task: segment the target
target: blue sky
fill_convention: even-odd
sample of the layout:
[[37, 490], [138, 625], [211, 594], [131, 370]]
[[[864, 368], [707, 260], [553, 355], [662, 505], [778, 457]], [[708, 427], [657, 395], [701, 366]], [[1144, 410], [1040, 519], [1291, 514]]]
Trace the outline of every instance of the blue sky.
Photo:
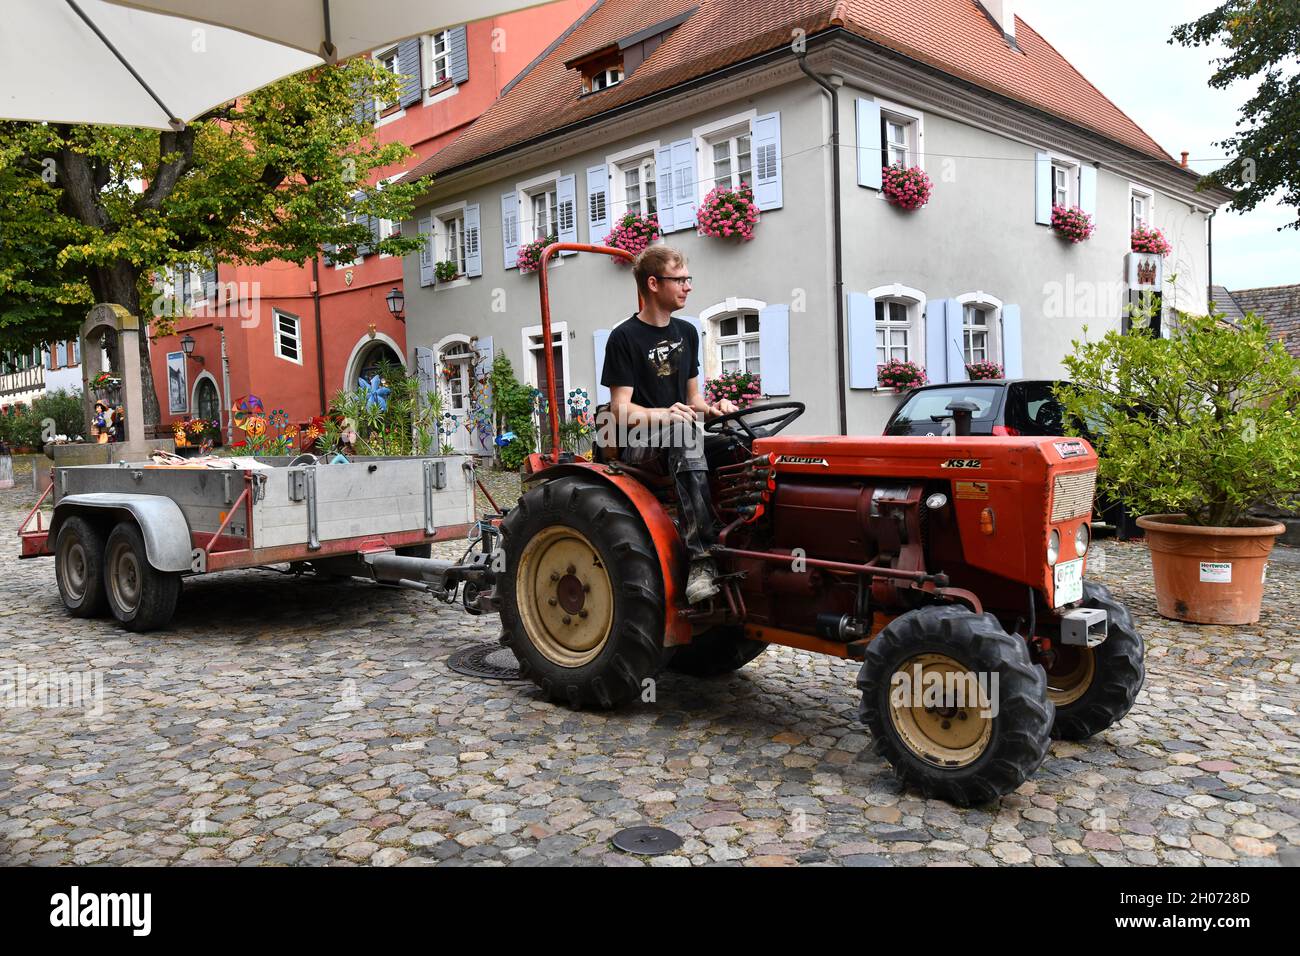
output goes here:
[[[1205, 0], [1017, 0], [1019, 16], [1056, 47], [1082, 73], [1174, 157], [1187, 149], [1195, 169], [1205, 173], [1222, 164], [1225, 151], [1213, 145], [1234, 130], [1241, 106], [1251, 90], [1241, 84], [1224, 91], [1208, 87], [1214, 50], [1168, 44], [1172, 28], [1214, 9], [1218, 3]], [[1220, 210], [1213, 220], [1213, 282], [1235, 289], [1300, 283], [1300, 231], [1276, 229], [1295, 218], [1296, 212], [1273, 201], [1243, 215]]]

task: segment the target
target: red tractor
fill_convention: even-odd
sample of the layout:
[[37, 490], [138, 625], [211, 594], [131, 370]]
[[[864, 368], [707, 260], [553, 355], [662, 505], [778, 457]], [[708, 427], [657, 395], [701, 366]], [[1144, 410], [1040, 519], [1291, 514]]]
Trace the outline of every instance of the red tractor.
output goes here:
[[[708, 423], [705, 447], [720, 534], [714, 550], [722, 592], [703, 604], [687, 605], [682, 596], [685, 562], [670, 478], [596, 454], [592, 463], [557, 452], [532, 455], [526, 466], [526, 491], [501, 524], [504, 560], [480, 606], [500, 610], [506, 642], [527, 675], [552, 699], [573, 706], [614, 707], [641, 696], [662, 668], [706, 678], [739, 669], [774, 643], [860, 661], [861, 715], [880, 753], [908, 786], [961, 805], [985, 802], [1018, 788], [1044, 761], [1051, 737], [1084, 740], [1127, 714], [1144, 680], [1143, 643], [1126, 608], [1085, 576], [1097, 461], [1094, 450], [1082, 439], [989, 437], [780, 437], [805, 409], [798, 401], [746, 408]], [[540, 270], [543, 341], [550, 340], [546, 260], [563, 248], [627, 257], [620, 249], [555, 243], [544, 251]], [[555, 394], [549, 396], [551, 449], [560, 449]], [[545, 351], [549, 383], [555, 381], [550, 350]]]

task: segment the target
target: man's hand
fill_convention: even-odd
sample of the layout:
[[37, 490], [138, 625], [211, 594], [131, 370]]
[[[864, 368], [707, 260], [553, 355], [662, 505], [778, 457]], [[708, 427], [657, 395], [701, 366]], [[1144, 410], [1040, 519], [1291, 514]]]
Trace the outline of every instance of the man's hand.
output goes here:
[[726, 399], [721, 399], [709, 406], [711, 417], [715, 418], [738, 411], [738, 407], [731, 401]]
[[697, 417], [695, 410], [688, 405], [679, 402], [666, 409], [668, 420], [672, 422], [694, 423]]

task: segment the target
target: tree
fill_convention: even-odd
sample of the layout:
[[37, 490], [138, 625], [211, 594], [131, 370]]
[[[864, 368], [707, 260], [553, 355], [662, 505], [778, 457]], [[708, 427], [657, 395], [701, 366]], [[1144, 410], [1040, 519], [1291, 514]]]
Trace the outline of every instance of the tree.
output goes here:
[[[1294, 0], [1228, 0], [1197, 20], [1174, 28], [1172, 40], [1186, 46], [1202, 46], [1221, 39], [1229, 54], [1213, 61], [1215, 68], [1209, 85], [1220, 90], [1240, 80], [1260, 78], [1257, 92], [1243, 105], [1235, 134], [1214, 144], [1227, 150], [1232, 159], [1206, 177], [1206, 183], [1238, 190], [1228, 208], [1249, 212], [1280, 190], [1285, 204], [1300, 209], [1300, 114], [1300, 75], [1294, 68], [1300, 56], [1300, 4]], [[1286, 228], [1300, 229], [1300, 214]]]
[[[0, 346], [22, 347], [73, 335], [92, 302], [116, 302], [159, 331], [166, 331], [172, 315], [156, 284], [165, 267], [219, 262], [256, 264], [279, 260], [302, 264], [330, 244], [342, 260], [354, 259], [361, 250], [401, 255], [418, 247], [419, 239], [394, 236], [376, 242], [369, 222], [408, 219], [414, 199], [428, 182], [396, 183], [381, 189], [365, 188], [370, 172], [406, 158], [412, 151], [398, 143], [380, 144], [373, 135], [371, 97], [390, 101], [398, 96], [398, 78], [364, 56], [339, 66], [321, 68], [281, 80], [210, 113], [179, 131], [154, 131], [120, 127], [0, 122]], [[156, 425], [160, 417], [148, 356], [148, 335], [140, 338], [145, 423]]]

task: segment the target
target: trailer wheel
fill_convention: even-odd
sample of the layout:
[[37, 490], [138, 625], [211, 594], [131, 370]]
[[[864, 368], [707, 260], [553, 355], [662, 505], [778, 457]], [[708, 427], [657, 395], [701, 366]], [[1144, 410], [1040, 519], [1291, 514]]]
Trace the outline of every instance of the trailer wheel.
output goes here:
[[605, 484], [570, 475], [533, 488], [521, 498], [502, 525], [506, 571], [498, 577], [504, 643], [515, 652], [522, 674], [535, 682], [549, 698], [575, 707], [592, 706], [611, 708], [642, 694], [642, 682], [658, 673], [662, 655], [664, 586], [650, 533], [628, 502]]
[[82, 517], [74, 515], [63, 522], [57, 536], [55, 550], [55, 568], [57, 585], [64, 605], [75, 618], [91, 618], [103, 615], [107, 607], [102, 567], [104, 559], [105, 544], [103, 534], [94, 524]]
[[104, 565], [104, 586], [111, 612], [128, 630], [138, 632], [154, 629], [165, 625], [173, 616], [181, 590], [181, 582], [179, 573], [158, 571], [149, 564], [142, 535], [135, 522], [123, 521], [116, 525], [106, 541]]
[[933, 606], [906, 613], [890, 623], [868, 645], [857, 683], [863, 694], [860, 715], [874, 738], [874, 751], [889, 761], [900, 780], [929, 797], [936, 796], [961, 806], [988, 802], [1019, 787], [1041, 765], [1048, 751], [1054, 708], [1048, 697], [1045, 673], [1031, 661], [1025, 641], [1006, 633], [995, 617], [952, 606]]
[[1108, 612], [1107, 640], [1093, 648], [1063, 645], [1054, 648], [1054, 658], [1047, 670], [1049, 697], [1057, 707], [1051, 735], [1059, 739], [1083, 740], [1113, 725], [1129, 712], [1144, 681], [1144, 645], [1127, 608], [1116, 600], [1105, 586], [1085, 580], [1083, 606], [1103, 609]]
[[711, 678], [733, 672], [743, 667], [763, 653], [769, 645], [765, 642], [750, 640], [744, 637], [743, 626], [717, 626], [695, 637], [690, 644], [677, 648], [668, 660], [667, 667], [672, 671], [700, 678]]

